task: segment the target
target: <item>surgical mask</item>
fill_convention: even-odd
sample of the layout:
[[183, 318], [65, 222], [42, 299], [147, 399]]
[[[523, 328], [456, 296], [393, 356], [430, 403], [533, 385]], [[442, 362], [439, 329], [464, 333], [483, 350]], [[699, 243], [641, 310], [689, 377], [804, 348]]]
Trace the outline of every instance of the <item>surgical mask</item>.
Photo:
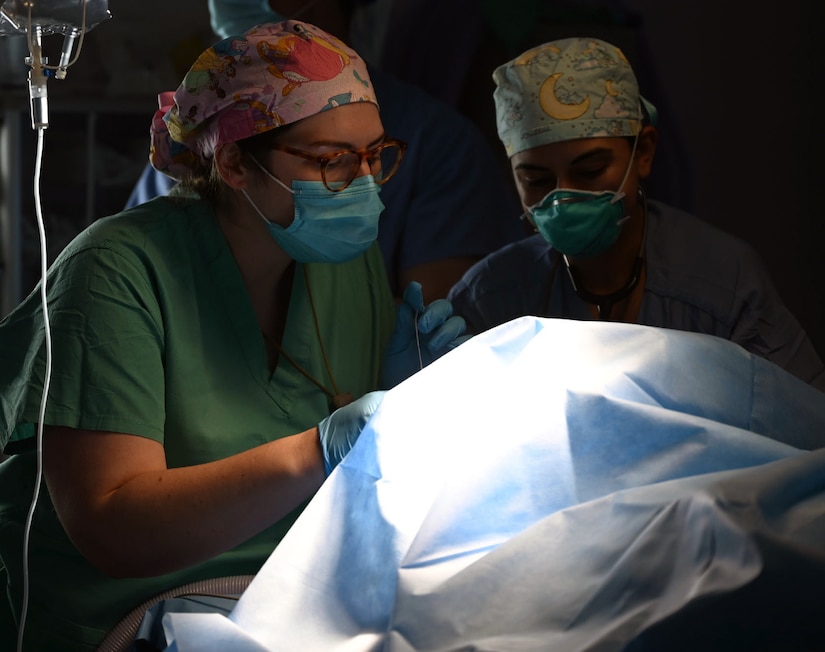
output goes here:
[[626, 213], [623, 188], [629, 175], [636, 149], [637, 135], [634, 142], [628, 167], [617, 191], [593, 191], [557, 188], [546, 195], [541, 201], [527, 209], [532, 221], [545, 240], [558, 251], [572, 258], [586, 258], [598, 256], [608, 250], [618, 239], [622, 226], [630, 217]]
[[291, 189], [267, 171], [259, 162], [254, 160], [267, 176], [293, 194], [294, 210], [294, 221], [286, 228], [274, 223], [267, 219], [245, 190], [241, 189], [242, 193], [264, 221], [271, 235], [285, 252], [296, 261], [304, 263], [314, 262], [339, 263], [353, 259], [368, 249], [377, 238], [379, 218], [384, 206], [379, 197], [380, 188], [371, 175], [357, 177], [344, 189], [338, 192], [332, 192], [320, 181], [293, 180]]

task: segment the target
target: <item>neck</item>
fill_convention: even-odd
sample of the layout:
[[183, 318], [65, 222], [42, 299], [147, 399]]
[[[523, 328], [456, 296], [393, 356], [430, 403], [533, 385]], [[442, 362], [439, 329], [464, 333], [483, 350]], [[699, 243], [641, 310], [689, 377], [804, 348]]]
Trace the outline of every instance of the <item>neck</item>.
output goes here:
[[256, 295], [263, 294], [270, 296], [294, 262], [277, 244], [268, 231], [264, 222], [250, 206], [237, 202], [227, 208], [216, 210], [217, 220], [239, 269], [244, 282], [254, 301]]
[[640, 192], [637, 212], [634, 212], [622, 231], [622, 238], [605, 254], [594, 259], [575, 261], [575, 265], [565, 258], [568, 273], [578, 296], [589, 304], [593, 317], [602, 320], [635, 322], [640, 309], [646, 281], [646, 268], [644, 264], [644, 252], [647, 214], [644, 196]]
[[596, 257], [583, 259], [567, 258], [569, 265], [575, 268], [578, 281], [590, 294], [608, 294], [623, 288], [633, 272], [643, 248], [646, 216], [641, 201], [635, 208], [630, 219], [624, 224], [618, 240], [608, 251]]

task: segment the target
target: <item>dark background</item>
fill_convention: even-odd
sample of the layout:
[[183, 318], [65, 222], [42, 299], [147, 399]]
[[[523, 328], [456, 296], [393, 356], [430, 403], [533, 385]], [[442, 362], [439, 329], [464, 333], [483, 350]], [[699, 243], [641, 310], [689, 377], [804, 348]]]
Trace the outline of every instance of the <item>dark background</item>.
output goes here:
[[[501, 155], [494, 131], [491, 68], [511, 57], [513, 50], [565, 35], [595, 35], [620, 45], [637, 68], [642, 93], [659, 107], [660, 146], [649, 194], [687, 210], [751, 243], [761, 254], [783, 299], [810, 335], [821, 355], [825, 355], [825, 315], [821, 287], [825, 279], [823, 198], [825, 187], [825, 121], [822, 117], [825, 3], [803, 0], [748, 2], [744, 0], [648, 0], [559, 2], [460, 0], [396, 0], [399, 11], [428, 12], [423, 19], [405, 21], [403, 31], [389, 29], [391, 48], [386, 66], [438, 93], [476, 120]], [[119, 209], [147, 160], [148, 130], [158, 90], [173, 90], [194, 57], [212, 40], [205, 0], [110, 0], [111, 19], [90, 30], [79, 59], [65, 81], [50, 80], [51, 125], [46, 132], [42, 199], [48, 227], [54, 235], [49, 251], [57, 250], [83, 222]], [[19, 157], [2, 160], [4, 178], [16, 172], [21, 180], [24, 227], [30, 241], [35, 237], [30, 199], [34, 144], [26, 102], [22, 102]], [[6, 36], [0, 40], [0, 75], [4, 107], [14, 106], [28, 71]], [[451, 76], [451, 62], [470, 62]], [[94, 165], [88, 166], [90, 146], [95, 150]], [[455, 58], [450, 48], [464, 48]]]

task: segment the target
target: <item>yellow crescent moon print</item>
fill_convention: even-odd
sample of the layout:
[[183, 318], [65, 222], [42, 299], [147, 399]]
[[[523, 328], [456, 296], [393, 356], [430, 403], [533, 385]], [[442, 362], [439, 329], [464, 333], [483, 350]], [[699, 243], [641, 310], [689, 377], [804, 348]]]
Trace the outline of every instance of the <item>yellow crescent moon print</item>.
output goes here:
[[539, 99], [542, 109], [551, 117], [560, 120], [572, 120], [580, 117], [587, 111], [590, 105], [590, 98], [589, 94], [580, 104], [566, 104], [559, 102], [555, 94], [555, 86], [558, 79], [564, 73], [555, 73], [546, 79], [542, 85], [539, 94]]
[[611, 96], [615, 97], [618, 95], [618, 91], [614, 88], [613, 84], [613, 80], [607, 79], [605, 85], [606, 93]]

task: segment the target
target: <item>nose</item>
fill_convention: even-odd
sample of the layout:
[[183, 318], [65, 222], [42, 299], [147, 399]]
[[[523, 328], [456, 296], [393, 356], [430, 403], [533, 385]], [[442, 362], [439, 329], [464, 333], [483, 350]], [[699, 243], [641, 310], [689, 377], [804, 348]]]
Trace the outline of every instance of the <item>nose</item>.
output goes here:
[[356, 177], [361, 177], [367, 175], [374, 174], [375, 172], [372, 168], [370, 161], [371, 154], [367, 153], [361, 154], [360, 161], [358, 171]]

